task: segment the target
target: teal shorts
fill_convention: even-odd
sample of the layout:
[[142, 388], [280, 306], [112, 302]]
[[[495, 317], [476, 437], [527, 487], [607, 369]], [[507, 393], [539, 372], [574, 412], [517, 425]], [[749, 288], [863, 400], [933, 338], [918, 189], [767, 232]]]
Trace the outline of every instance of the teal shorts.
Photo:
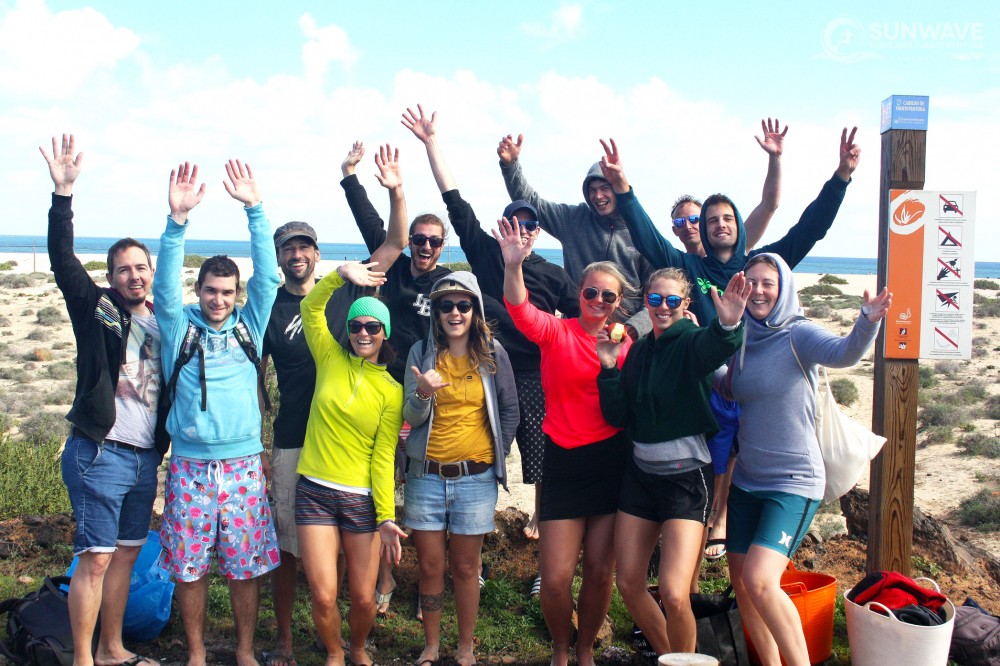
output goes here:
[[752, 544], [768, 548], [791, 558], [803, 539], [821, 503], [820, 499], [812, 499], [788, 493], [775, 491], [749, 491], [732, 484], [729, 493], [726, 547], [729, 553], [746, 554]]

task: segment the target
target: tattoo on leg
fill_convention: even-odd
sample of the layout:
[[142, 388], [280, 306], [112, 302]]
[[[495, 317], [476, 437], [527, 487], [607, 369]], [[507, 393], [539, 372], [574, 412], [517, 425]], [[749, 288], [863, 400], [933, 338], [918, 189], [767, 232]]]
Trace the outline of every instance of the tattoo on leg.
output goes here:
[[444, 591], [440, 593], [429, 595], [419, 595], [419, 602], [421, 610], [427, 612], [441, 611], [443, 607]]

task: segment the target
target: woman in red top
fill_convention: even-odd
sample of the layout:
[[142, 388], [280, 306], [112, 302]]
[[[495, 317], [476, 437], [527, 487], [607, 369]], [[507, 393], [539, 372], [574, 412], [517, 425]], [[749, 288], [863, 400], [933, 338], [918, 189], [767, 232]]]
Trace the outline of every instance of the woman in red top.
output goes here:
[[[609, 609], [614, 569], [614, 526], [624, 468], [630, 450], [619, 428], [609, 425], [602, 417], [596, 379], [601, 367], [596, 351], [597, 334], [620, 307], [624, 291], [633, 289], [614, 262], [596, 262], [585, 268], [580, 286], [580, 317], [562, 320], [531, 305], [523, 280], [522, 265], [540, 231], [521, 233], [515, 217], [512, 224], [503, 218], [497, 235], [505, 260], [504, 300], [512, 317], [520, 331], [541, 349], [541, 380], [545, 395], [546, 414], [541, 428], [546, 436], [540, 516], [541, 606], [553, 643], [553, 665], [562, 666], [568, 662], [573, 606], [571, 586], [581, 545], [583, 549], [583, 579], [578, 602], [579, 623], [576, 653], [580, 666], [593, 665], [593, 643]], [[618, 363], [624, 358], [631, 341], [625, 335]]]

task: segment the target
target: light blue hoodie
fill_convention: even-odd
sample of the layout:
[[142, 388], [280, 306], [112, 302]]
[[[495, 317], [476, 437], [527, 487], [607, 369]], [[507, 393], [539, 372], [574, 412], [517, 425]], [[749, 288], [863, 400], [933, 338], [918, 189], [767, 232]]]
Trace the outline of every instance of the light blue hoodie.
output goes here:
[[[744, 316], [745, 327], [743, 348], [732, 357], [732, 393], [740, 404], [739, 447], [732, 484], [749, 491], [779, 491], [815, 499], [824, 497], [825, 471], [815, 432], [815, 400], [819, 366], [848, 367], [859, 362], [875, 340], [880, 324], [871, 322], [861, 313], [848, 336], [840, 337], [803, 317], [791, 271], [780, 255], [767, 253], [779, 266], [780, 291], [778, 299], [766, 320], [757, 320], [747, 312]], [[795, 350], [809, 377], [807, 382], [789, 344], [794, 343]]]
[[184, 235], [188, 225], [181, 225], [168, 217], [166, 230], [161, 237], [157, 266], [158, 275], [153, 290], [161, 336], [164, 386], [171, 375], [190, 321], [203, 330], [201, 341], [205, 354], [207, 410], [201, 411], [200, 360], [196, 354], [181, 370], [167, 427], [172, 443], [172, 455], [204, 460], [223, 460], [251, 455], [263, 451], [256, 371], [235, 338], [234, 329], [238, 321], [244, 321], [259, 351], [279, 282], [277, 260], [272, 241], [270, 224], [260, 204], [246, 210], [250, 228], [253, 274], [247, 285], [247, 301], [244, 307], [238, 306], [218, 332], [207, 326], [198, 303], [183, 306], [181, 275], [184, 255]]

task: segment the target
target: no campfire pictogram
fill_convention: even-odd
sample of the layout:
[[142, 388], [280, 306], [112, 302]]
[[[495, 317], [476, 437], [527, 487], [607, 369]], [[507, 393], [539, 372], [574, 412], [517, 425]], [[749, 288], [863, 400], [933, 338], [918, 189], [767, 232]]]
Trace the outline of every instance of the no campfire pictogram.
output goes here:
[[959, 346], [958, 342], [959, 332], [958, 327], [935, 327], [934, 347], [940, 349], [957, 350]]

